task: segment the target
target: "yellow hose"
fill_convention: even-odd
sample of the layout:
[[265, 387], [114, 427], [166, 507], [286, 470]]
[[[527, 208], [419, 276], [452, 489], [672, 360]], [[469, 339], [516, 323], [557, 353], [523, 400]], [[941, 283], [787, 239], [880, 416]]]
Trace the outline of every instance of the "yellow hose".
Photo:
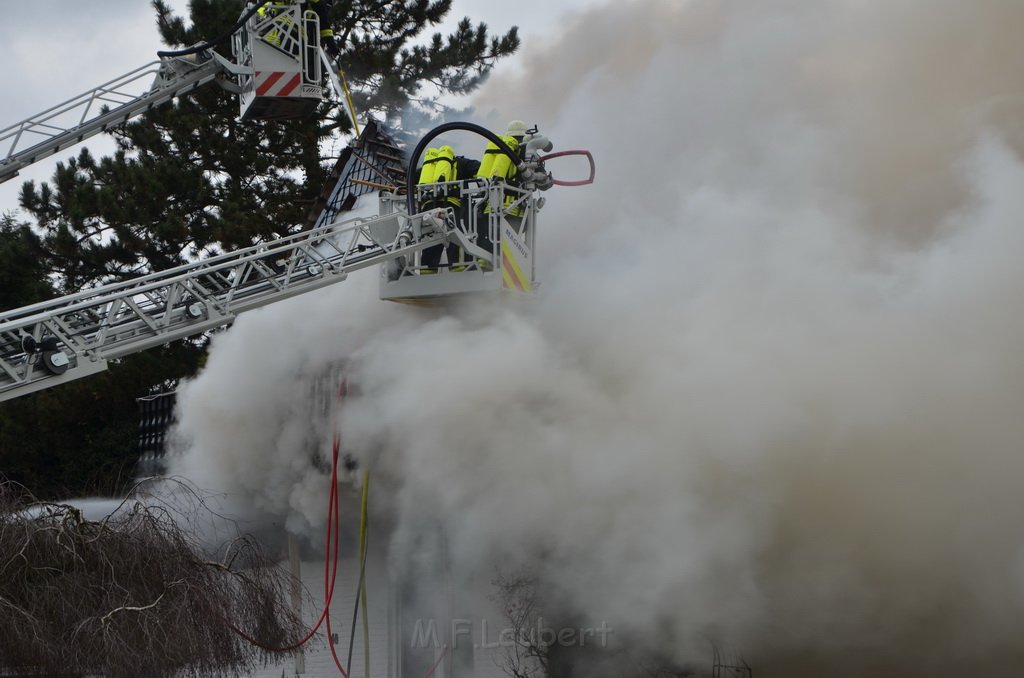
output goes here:
[[[361, 568], [364, 573], [367, 554], [367, 527], [369, 476], [369, 468], [365, 468], [363, 476], [361, 504], [360, 533], [359, 543]], [[368, 616], [367, 593], [365, 578], [365, 573], [361, 578], [362, 582], [360, 594], [362, 610], [362, 622], [364, 646], [364, 660], [365, 678], [370, 678], [370, 650]]]
[[356, 137], [361, 134], [357, 119], [357, 117], [351, 95], [343, 69], [339, 65], [338, 72], [339, 76], [345, 96], [348, 109], [350, 113]]

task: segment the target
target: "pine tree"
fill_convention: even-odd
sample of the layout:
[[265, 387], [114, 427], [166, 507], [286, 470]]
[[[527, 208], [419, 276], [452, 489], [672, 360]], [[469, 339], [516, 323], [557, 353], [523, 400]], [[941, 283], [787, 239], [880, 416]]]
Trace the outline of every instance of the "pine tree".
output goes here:
[[[98, 161], [86, 150], [56, 169], [51, 183], [23, 185], [21, 203], [39, 225], [55, 271], [68, 291], [98, 281], [129, 278], [150, 271], [164, 269], [214, 252], [235, 249], [299, 229], [323, 183], [329, 159], [321, 157], [325, 139], [351, 132], [351, 121], [339, 107], [326, 103], [311, 119], [276, 123], [239, 121], [236, 96], [210, 85], [151, 112], [114, 132], [118, 151]], [[346, 45], [341, 58], [358, 110], [397, 123], [410, 103], [429, 101], [424, 89], [463, 95], [475, 88], [497, 60], [516, 51], [519, 43], [515, 27], [502, 37], [491, 37], [485, 24], [474, 27], [467, 17], [450, 36], [434, 35], [424, 45], [416, 42], [423, 31], [443, 20], [451, 10], [451, 0], [397, 0], [369, 2], [337, 2], [333, 15], [333, 28]], [[238, 0], [192, 0], [189, 21], [174, 15], [162, 0], [152, 1], [164, 42], [173, 47], [189, 46], [225, 32], [237, 21], [241, 8]]]
[[0, 215], [0, 312], [47, 299], [53, 295], [53, 289], [48, 280], [48, 264], [41, 240], [31, 229], [28, 224], [17, 222], [11, 214]]
[[468, 17], [461, 19], [454, 33], [447, 36], [435, 32], [426, 44], [410, 44], [427, 26], [436, 25], [450, 13], [452, 0], [409, 0], [374, 2], [344, 0], [337, 3], [338, 24], [334, 27], [346, 46], [343, 62], [349, 79], [355, 89], [356, 108], [381, 114], [388, 122], [395, 122], [413, 101], [433, 106], [435, 99], [423, 92], [432, 87], [436, 93], [467, 94], [477, 88], [498, 59], [516, 52], [519, 45], [517, 27], [500, 37], [490, 37], [485, 23], [474, 26]]
[[[119, 492], [132, 478], [137, 458], [138, 415], [135, 399], [162, 382], [194, 374], [203, 353], [204, 339], [176, 343], [120, 359], [112, 370], [49, 390], [0, 403], [0, 481], [11, 480], [30, 488], [40, 498], [63, 498], [88, 492]], [[0, 217], [0, 312], [21, 307], [54, 297], [47, 255], [40, 238], [25, 224], [6, 214]]]

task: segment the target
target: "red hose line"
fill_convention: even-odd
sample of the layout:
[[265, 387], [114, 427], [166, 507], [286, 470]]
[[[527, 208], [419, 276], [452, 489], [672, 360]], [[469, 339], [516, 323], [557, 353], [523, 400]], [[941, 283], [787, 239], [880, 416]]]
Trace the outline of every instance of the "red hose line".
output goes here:
[[593, 183], [595, 177], [596, 169], [595, 163], [592, 154], [586, 150], [567, 150], [548, 154], [539, 158], [543, 162], [557, 158], [577, 155], [586, 157], [589, 163], [589, 176], [587, 179], [574, 181], [553, 179], [554, 185], [571, 187], [588, 185]]
[[[327, 521], [325, 539], [325, 556], [324, 579], [325, 600], [323, 608], [315, 625], [304, 638], [288, 646], [281, 648], [269, 646], [251, 637], [228, 621], [229, 628], [245, 640], [267, 651], [274, 652], [288, 652], [299, 648], [313, 637], [326, 619], [327, 625], [328, 644], [338, 669], [345, 678], [350, 677], [342, 666], [334, 648], [330, 622], [330, 607], [335, 589], [339, 554], [340, 528], [340, 504], [338, 494], [337, 472], [340, 447], [340, 435], [336, 433], [332, 445], [332, 459], [331, 482], [327, 512]], [[342, 379], [337, 396], [339, 403], [344, 397], [347, 390], [346, 381]]]
[[[332, 525], [337, 519], [337, 490], [336, 471], [337, 451], [333, 455], [334, 460], [332, 464], [332, 487], [329, 493], [328, 518], [327, 523], [325, 562], [324, 574], [325, 588], [325, 604], [315, 624], [305, 637], [294, 643], [284, 647], [275, 647], [267, 645], [251, 637], [231, 623], [227, 624], [234, 632], [248, 642], [267, 651], [281, 653], [292, 651], [302, 646], [312, 638], [328, 616], [328, 609], [333, 596], [336, 578], [338, 558], [337, 538], [335, 535], [334, 552], [331, 556], [332, 534]], [[335, 451], [338, 446], [336, 442]]]
[[325, 587], [325, 604], [315, 624], [305, 637], [290, 645], [283, 647], [275, 647], [267, 645], [251, 637], [231, 623], [227, 624], [235, 633], [250, 643], [267, 651], [280, 653], [289, 652], [302, 646], [312, 638], [327, 617], [335, 586], [338, 560], [337, 536], [335, 540], [333, 558], [330, 552], [332, 541], [332, 527], [337, 518], [337, 492], [336, 473], [332, 471], [332, 489], [329, 493], [329, 498], [324, 575]]
[[446, 644], [442, 646], [442, 651], [440, 655], [428, 672], [424, 676], [424, 678], [431, 678], [440, 664], [442, 660], [446, 655], [448, 651], [448, 645]]
[[[330, 651], [336, 666], [344, 678], [350, 678], [342, 664], [336, 650], [331, 625], [330, 608], [335, 585], [340, 537], [340, 515], [337, 482], [337, 472], [341, 441], [336, 426], [332, 448], [332, 483], [330, 493], [333, 501], [329, 502], [328, 519], [328, 551], [331, 547], [330, 535], [331, 525], [333, 521], [333, 551], [332, 560], [334, 565], [330, 584], [328, 586], [325, 566], [325, 600], [324, 611], [326, 622], [327, 638]], [[347, 390], [347, 383], [344, 378], [340, 383], [337, 397], [339, 409]], [[333, 513], [329, 507], [333, 503]]]

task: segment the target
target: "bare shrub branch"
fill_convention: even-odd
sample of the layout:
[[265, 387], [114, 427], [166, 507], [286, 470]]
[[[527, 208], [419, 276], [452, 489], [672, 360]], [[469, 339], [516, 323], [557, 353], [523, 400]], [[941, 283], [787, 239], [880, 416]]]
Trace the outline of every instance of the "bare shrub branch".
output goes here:
[[[184, 518], [190, 508], [125, 500], [117, 511], [97, 523], [86, 519], [78, 509], [66, 505], [36, 502], [19, 486], [0, 482], [0, 673], [63, 675], [101, 674], [112, 677], [148, 675], [227, 675], [250, 670], [269, 659], [272, 654], [239, 638], [231, 624], [269, 647], [289, 645], [303, 630], [289, 605], [290, 576], [270, 560], [251, 536], [233, 538], [215, 557], [205, 552]], [[193, 509], [202, 504], [202, 497], [193, 492]]]

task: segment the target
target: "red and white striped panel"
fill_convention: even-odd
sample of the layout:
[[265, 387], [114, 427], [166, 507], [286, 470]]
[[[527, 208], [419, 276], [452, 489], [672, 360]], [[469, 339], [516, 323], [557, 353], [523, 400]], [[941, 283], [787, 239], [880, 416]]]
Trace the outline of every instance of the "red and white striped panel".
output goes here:
[[302, 83], [301, 74], [277, 71], [256, 71], [255, 76], [256, 96], [279, 97], [286, 97], [292, 94]]

